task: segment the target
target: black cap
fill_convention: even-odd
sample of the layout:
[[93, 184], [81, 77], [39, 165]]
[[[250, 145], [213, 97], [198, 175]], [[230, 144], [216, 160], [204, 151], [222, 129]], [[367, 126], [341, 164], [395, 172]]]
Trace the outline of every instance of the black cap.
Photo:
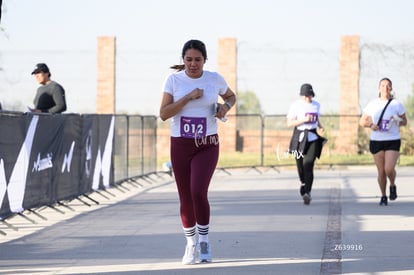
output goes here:
[[311, 85], [307, 83], [306, 83], [302, 85], [300, 91], [300, 95], [303, 96], [310, 96], [314, 97], [315, 95], [315, 94]]
[[46, 73], [50, 73], [48, 66], [44, 63], [40, 63], [36, 65], [35, 68], [31, 74], [36, 74], [42, 72]]

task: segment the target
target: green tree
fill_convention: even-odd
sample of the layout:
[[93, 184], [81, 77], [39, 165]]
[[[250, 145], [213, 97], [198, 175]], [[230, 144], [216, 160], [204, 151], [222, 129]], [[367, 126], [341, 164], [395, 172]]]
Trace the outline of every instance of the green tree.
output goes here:
[[403, 154], [408, 155], [412, 155], [414, 152], [414, 140], [413, 136], [414, 132], [411, 126], [412, 125], [414, 125], [413, 123], [414, 117], [414, 86], [413, 84], [412, 90], [412, 94], [408, 96], [404, 102], [405, 112], [406, 110], [406, 115], [408, 123], [408, 126], [404, 127], [401, 127], [401, 148], [400, 152]]
[[262, 110], [260, 102], [256, 95], [253, 91], [242, 91], [237, 93], [237, 113], [240, 114], [262, 114]]
[[404, 102], [404, 105], [406, 113], [407, 118], [409, 123], [414, 119], [414, 83], [412, 89], [412, 94], [408, 96]]

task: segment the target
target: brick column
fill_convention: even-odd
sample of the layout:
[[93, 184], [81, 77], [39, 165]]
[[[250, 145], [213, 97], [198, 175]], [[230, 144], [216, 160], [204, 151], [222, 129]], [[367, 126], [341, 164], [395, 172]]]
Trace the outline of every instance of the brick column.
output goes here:
[[[237, 89], [237, 40], [234, 38], [220, 38], [218, 42], [218, 71], [225, 79], [229, 87], [232, 91], [236, 93]], [[235, 116], [231, 116], [226, 123], [218, 121], [219, 127], [219, 131], [221, 147], [222, 151], [236, 151], [236, 120]], [[230, 115], [236, 114], [236, 105], [227, 113]]]
[[340, 75], [340, 121], [339, 130], [340, 132], [336, 141], [335, 142], [337, 151], [343, 153], [357, 153], [358, 150], [356, 141], [358, 137], [358, 125], [359, 117], [347, 117], [347, 115], [358, 115], [359, 109], [359, 80], [360, 68], [359, 61], [360, 55], [359, 40], [359, 36], [354, 35], [352, 36], [343, 36], [341, 39]]
[[96, 110], [97, 114], [115, 114], [115, 87], [116, 59], [116, 41], [115, 37], [98, 37], [97, 72], [97, 87]]

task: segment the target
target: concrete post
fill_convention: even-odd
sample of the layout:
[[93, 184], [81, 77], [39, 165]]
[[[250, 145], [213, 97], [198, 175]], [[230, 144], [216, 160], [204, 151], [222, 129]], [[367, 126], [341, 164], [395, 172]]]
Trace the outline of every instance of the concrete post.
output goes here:
[[115, 114], [115, 102], [116, 64], [116, 41], [115, 37], [98, 37], [97, 72], [97, 90], [96, 109], [96, 113], [101, 114]]
[[360, 55], [359, 40], [359, 36], [355, 35], [350, 36], [343, 36], [341, 39], [340, 75], [340, 125], [339, 129], [340, 133], [336, 141], [334, 141], [336, 145], [336, 151], [342, 153], [357, 153], [358, 149], [357, 145], [358, 131], [358, 125], [359, 117], [350, 117], [346, 115], [358, 115], [359, 109], [359, 82], [360, 66], [359, 61]]
[[[225, 79], [230, 89], [236, 93], [237, 91], [237, 42], [236, 38], [220, 38], [218, 42], [218, 71]], [[223, 124], [222, 122], [218, 121], [219, 125], [219, 129], [220, 143], [221, 151], [235, 151], [236, 147], [236, 120], [235, 116], [231, 116], [226, 123]], [[229, 111], [228, 115], [232, 115], [236, 114], [236, 105]]]

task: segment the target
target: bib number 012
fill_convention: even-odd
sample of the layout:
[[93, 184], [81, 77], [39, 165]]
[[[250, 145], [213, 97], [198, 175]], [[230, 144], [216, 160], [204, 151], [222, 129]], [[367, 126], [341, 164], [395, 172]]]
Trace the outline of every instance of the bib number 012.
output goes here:
[[181, 136], [187, 138], [200, 138], [206, 136], [206, 118], [204, 117], [181, 117], [180, 126], [180, 128]]

